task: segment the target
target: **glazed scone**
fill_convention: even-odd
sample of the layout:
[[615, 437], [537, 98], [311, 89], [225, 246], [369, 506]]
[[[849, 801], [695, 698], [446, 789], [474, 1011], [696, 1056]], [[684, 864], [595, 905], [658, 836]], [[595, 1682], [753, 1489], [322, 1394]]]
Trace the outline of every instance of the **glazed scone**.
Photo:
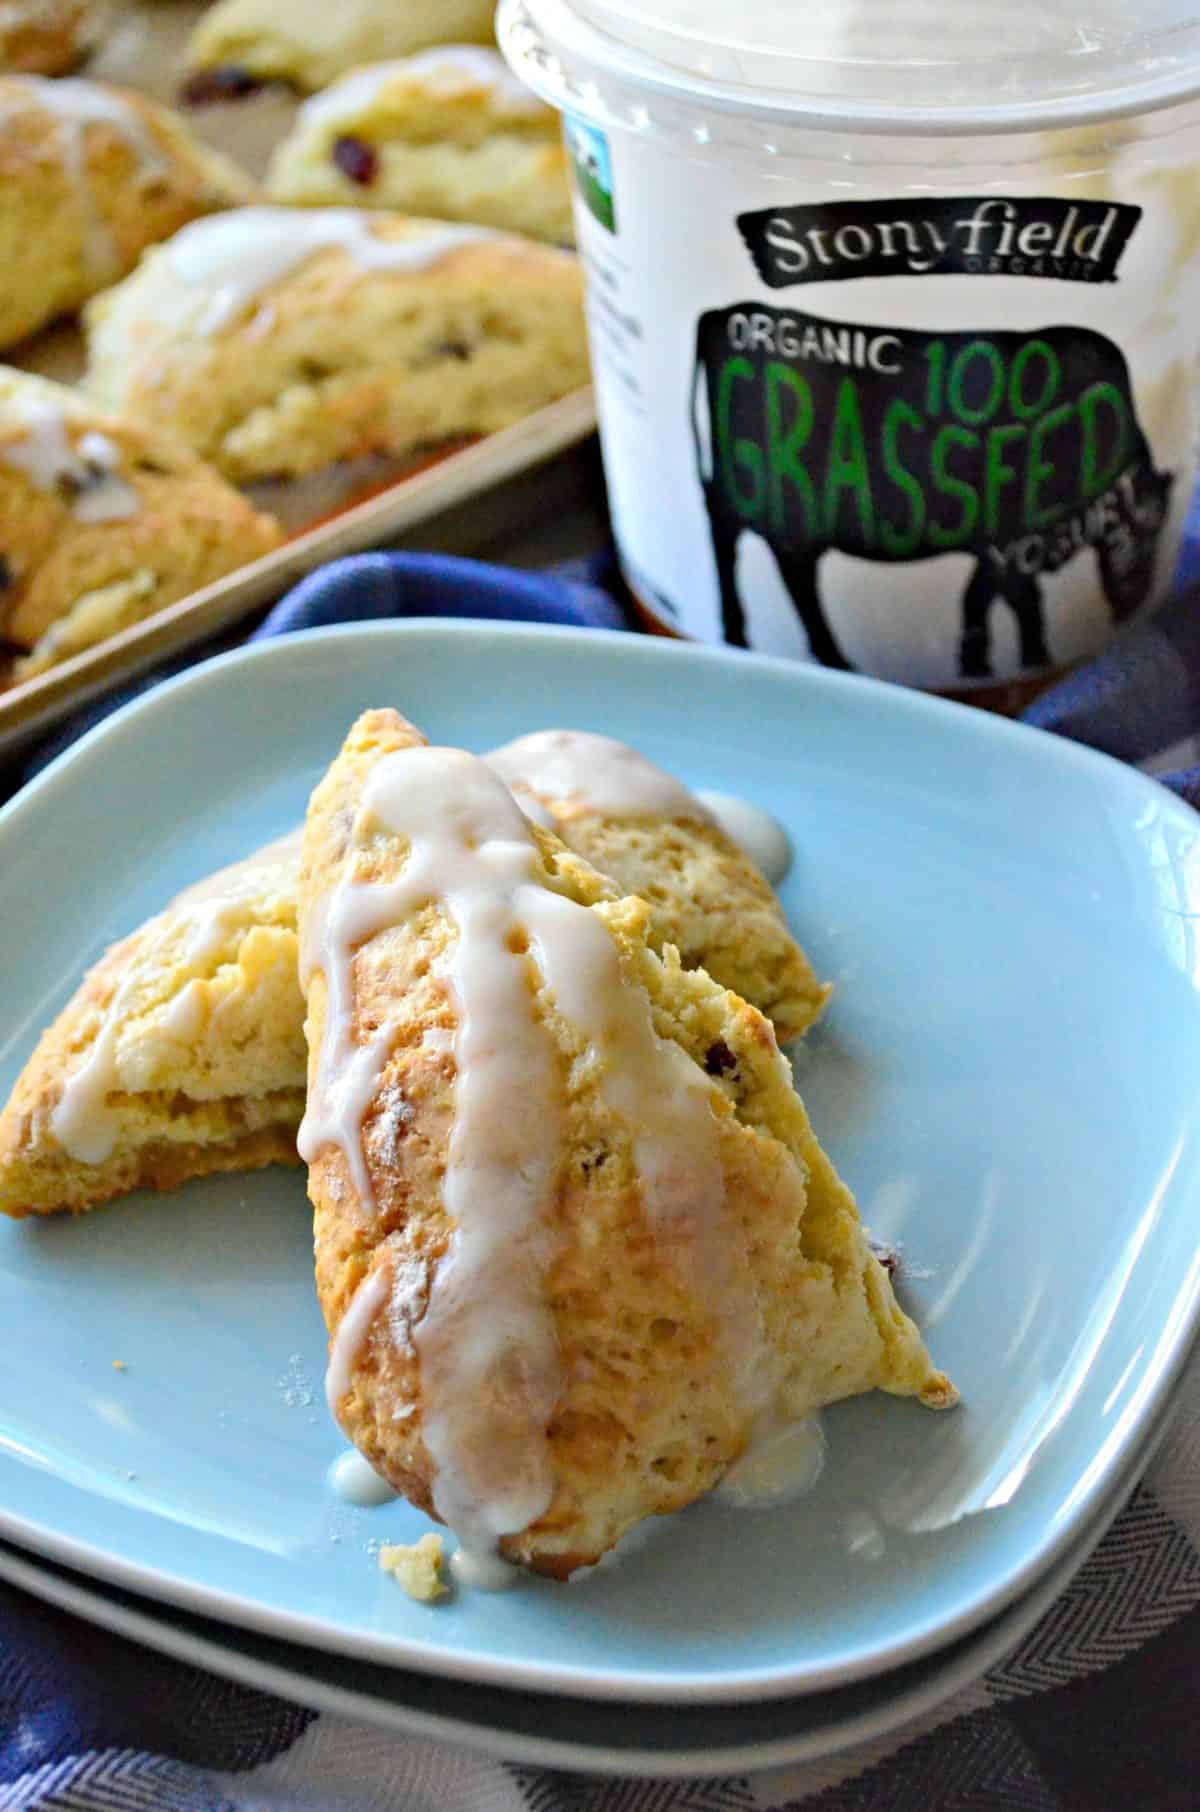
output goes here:
[[0, 291], [0, 347], [8, 347], [59, 316], [75, 312], [85, 300], [129, 272], [146, 246], [166, 238], [195, 217], [249, 200], [252, 185], [232, 163], [199, 142], [177, 116], [140, 94], [84, 80], [0, 76], [0, 260], [6, 276]]
[[363, 64], [406, 55], [445, 42], [493, 43], [495, 0], [334, 0], [291, 0], [284, 6], [268, 0], [220, 0], [199, 21], [189, 43], [186, 62], [191, 71], [229, 71], [261, 82], [283, 81], [308, 91], [324, 87], [349, 70]]
[[715, 1485], [759, 1429], [875, 1386], [943, 1408], [956, 1400], [869, 1249], [853, 1201], [818, 1145], [768, 1021], [708, 978], [648, 949], [649, 913], [523, 815], [496, 774], [463, 751], [430, 749], [394, 711], [362, 716], [309, 804], [301, 874], [301, 940], [310, 1055], [308, 1103], [299, 1141], [314, 1202], [318, 1291], [332, 1336], [327, 1395], [342, 1427], [381, 1476], [453, 1529], [472, 1568], [501, 1555], [558, 1578], [598, 1559], [639, 1519], [679, 1509]]
[[70, 388], [0, 366], [0, 637], [28, 652], [15, 666], [15, 679], [27, 678], [147, 616], [276, 546], [283, 536], [273, 518], [258, 512], [214, 471], [171, 437], [142, 423], [102, 414]]
[[135, 275], [88, 306], [88, 390], [97, 403], [169, 428], [236, 482], [299, 475], [369, 452], [402, 457], [417, 449], [502, 428], [588, 381], [580, 270], [573, 254], [478, 228], [349, 209], [250, 208], [193, 224], [146, 257]]
[[302, 106], [292, 131], [275, 152], [266, 184], [272, 199], [290, 205], [352, 204], [491, 226], [566, 245], [574, 241], [568, 168], [558, 115], [513, 75], [498, 52], [480, 46], [453, 45], [355, 71]]
[[[705, 876], [715, 847], [731, 902], [740, 898], [746, 916], [744, 941], [754, 949], [770, 948], [779, 931], [760, 921], [762, 879], [737, 849], [706, 841], [711, 828], [691, 816], [698, 804], [676, 780], [625, 746], [568, 732], [550, 732], [559, 759], [577, 764], [569, 793], [549, 782], [540, 738], [525, 738], [488, 758], [502, 769], [530, 773], [534, 751], [545, 798], [561, 815], [562, 830], [569, 838], [585, 823], [590, 839], [608, 839], [627, 870], [637, 876], [637, 891], [655, 904], [647, 935], [653, 949], [694, 942], [693, 961], [715, 974], [722, 967], [723, 948], [703, 942], [706, 927], [722, 938], [731, 924], [728, 911], [699, 914], [683, 882], [686, 874]], [[246, 951], [266, 953], [296, 962], [300, 833], [195, 887], [121, 945], [115, 970], [156, 961], [178, 941], [182, 913], [197, 913], [220, 928], [228, 899], [237, 901], [233, 929]], [[303, 1000], [298, 986], [273, 994], [264, 1011], [264, 1036], [255, 1036], [248, 1049], [254, 1068], [252, 1093], [264, 1099], [294, 1099], [303, 1082]], [[51, 1189], [38, 1196], [40, 1213], [102, 1199], [134, 1183], [110, 1184], [127, 1171], [106, 1172], [67, 1152]], [[246, 1032], [248, 1010], [241, 1004], [211, 1013], [204, 1019], [205, 1065], [217, 1076], [241, 1079], [248, 1054], [236, 1048]], [[17, 1090], [24, 1100], [48, 1099], [68, 1078], [57, 1027], [45, 1037]], [[8, 1158], [0, 1161], [0, 1203], [13, 1212], [12, 1152], [15, 1120], [5, 1119]], [[177, 969], [162, 1010], [169, 1015], [191, 1012], [170, 1004], [194, 976]], [[92, 998], [98, 984], [90, 976], [66, 1014], [73, 1026], [83, 997]], [[715, 1048], [705, 1060], [716, 1075], [733, 1068], [733, 1059]], [[524, 782], [517, 781], [513, 791], [523, 810], [536, 812]], [[238, 983], [235, 968], [225, 967], [223, 987]], [[586, 764], [587, 795], [577, 778], [581, 756]], [[272, 964], [269, 972], [276, 983], [283, 972]], [[153, 1041], [154, 1025], [138, 1034]], [[639, 809], [630, 819], [631, 798]]]
[[534, 799], [548, 817], [542, 820], [573, 850], [627, 893], [640, 895], [652, 908], [648, 942], [659, 954], [667, 943], [676, 947], [685, 968], [700, 967], [769, 1017], [782, 1044], [801, 1036], [822, 1014], [832, 989], [822, 984], [791, 932], [778, 899], [760, 871], [686, 787], [635, 750], [608, 737], [556, 729], [522, 737], [485, 757], [521, 800]]
[[0, 72], [58, 76], [76, 67], [87, 56], [97, 42], [106, 8], [95, 0], [0, 0]]
[[159, 915], [108, 951], [38, 1043], [0, 1116], [0, 1210], [14, 1217], [89, 1208], [140, 1187], [172, 1188], [192, 1177], [296, 1161], [295, 1138], [304, 1103], [305, 1055], [297, 965], [296, 901], [298, 838], [292, 837], [184, 892]]

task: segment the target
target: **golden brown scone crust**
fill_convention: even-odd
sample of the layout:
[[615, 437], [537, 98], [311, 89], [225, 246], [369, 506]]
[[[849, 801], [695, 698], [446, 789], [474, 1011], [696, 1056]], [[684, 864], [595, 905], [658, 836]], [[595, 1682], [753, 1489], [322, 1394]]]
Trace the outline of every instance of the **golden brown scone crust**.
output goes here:
[[237, 68], [263, 81], [282, 80], [306, 90], [320, 89], [354, 66], [406, 55], [433, 45], [456, 42], [493, 43], [495, 0], [288, 0], [284, 6], [272, 0], [220, 0], [203, 15], [188, 45], [187, 60], [191, 69]]
[[[85, 313], [89, 350], [87, 389], [99, 405], [169, 428], [235, 482], [303, 474], [340, 460], [377, 452], [399, 456], [452, 439], [499, 430], [589, 381], [580, 271], [573, 255], [515, 237], [489, 236], [451, 248], [429, 266], [407, 270], [365, 269], [341, 246], [322, 249], [265, 290], [239, 317], [218, 331], [202, 334], [181, 313], [188, 295], [166, 246], [149, 255], [134, 276], [94, 302]], [[402, 241], [463, 229], [385, 214], [367, 215], [374, 237]]]
[[685, 968], [705, 968], [713, 979], [751, 1003], [773, 1023], [780, 1044], [801, 1036], [821, 1015], [833, 989], [819, 981], [811, 964], [792, 934], [776, 895], [753, 862], [718, 825], [697, 819], [615, 818], [576, 808], [571, 802], [539, 795], [565, 844], [628, 893], [640, 895], [652, 908], [649, 941], [655, 951], [674, 944]]
[[[0, 636], [33, 653], [16, 667], [16, 678], [27, 677], [170, 604], [279, 545], [283, 533], [273, 518], [257, 511], [217, 473], [165, 433], [128, 419], [103, 415], [71, 389], [0, 366], [0, 543], [5, 563], [0, 600]], [[61, 440], [70, 460], [60, 475], [32, 472], [20, 462], [31, 446], [31, 416], [57, 438], [54, 421], [61, 420]], [[88, 436], [101, 435], [103, 454], [119, 456], [111, 467], [120, 487], [118, 508], [128, 512], [97, 521], [86, 519], [86, 503], [109, 487], [108, 467], [87, 460]]]
[[0, 10], [0, 72], [58, 76], [73, 70], [86, 57], [96, 41], [104, 9], [93, 0], [9, 0]]
[[[296, 1161], [295, 1134], [303, 1111], [305, 1060], [297, 966], [295, 851], [230, 869], [218, 916], [190, 904], [187, 894], [107, 952], [40, 1040], [0, 1116], [0, 1210], [14, 1217], [89, 1208], [140, 1187], [171, 1188], [194, 1176]], [[82, 1161], [60, 1145], [52, 1119], [68, 1082], [93, 1053], [111, 1014], [118, 1023], [112, 1087], [102, 1093], [111, 1133], [111, 1150], [94, 1162]]]
[[[485, 225], [564, 245], [574, 241], [568, 161], [558, 115], [514, 79], [497, 52], [474, 46], [449, 46], [408, 59], [358, 70], [302, 108], [292, 130], [274, 153], [267, 185], [270, 198], [289, 205], [354, 205]], [[335, 153], [349, 138], [355, 157], [339, 161]]]
[[[646, 1216], [630, 1125], [606, 1102], [580, 1031], [562, 1018], [532, 964], [528, 979], [535, 1012], [551, 1030], [561, 1065], [567, 1133], [553, 1214], [559, 1248], [547, 1283], [563, 1364], [563, 1387], [547, 1432], [556, 1483], [553, 1500], [534, 1524], [500, 1543], [507, 1557], [558, 1578], [598, 1558], [641, 1518], [680, 1508], [711, 1488], [748, 1442], [749, 1413], [731, 1385], [722, 1329], [660, 1244]], [[650, 912], [640, 900], [626, 898], [550, 834], [534, 829], [544, 885], [598, 913], [615, 943], [624, 987], [645, 991], [659, 1036], [674, 1042], [713, 1076], [710, 1096], [726, 1185], [722, 1281], [730, 1301], [746, 1297], [778, 1404], [789, 1416], [876, 1386], [942, 1407], [955, 1400], [866, 1243], [853, 1201], [818, 1146], [768, 1022], [753, 1007], [647, 947]], [[365, 1278], [377, 1271], [413, 1305], [413, 1276], [426, 1278], [424, 1302], [453, 1233], [440, 1193], [455, 1110], [455, 1059], [444, 1035], [456, 1026], [456, 1012], [441, 962], [455, 935], [444, 913], [432, 906], [360, 945], [352, 966], [355, 1041], [393, 1024], [396, 1036], [363, 1125], [363, 1150], [375, 1202], [365, 1213], [340, 1146], [323, 1145], [309, 1167], [309, 1191], [314, 1203], [318, 1293], [333, 1333]], [[408, 845], [358, 808], [366, 780], [378, 759], [423, 740], [396, 712], [375, 710], [361, 717], [310, 804], [301, 881], [301, 936], [340, 877], [387, 882], [402, 873]], [[342, 1426], [376, 1468], [413, 1501], [432, 1512], [434, 1468], [424, 1442], [421, 1367], [414, 1345], [397, 1336], [387, 1302], [370, 1323], [337, 1410]], [[318, 966], [307, 992], [311, 1089], [325, 1026], [327, 980]]]
[[101, 84], [70, 83], [73, 89], [86, 88], [116, 104], [127, 127], [106, 119], [73, 124], [50, 106], [52, 97], [63, 106], [63, 83], [48, 84], [35, 77], [0, 77], [0, 266], [6, 274], [0, 290], [0, 347], [8, 347], [57, 317], [77, 310], [87, 299], [131, 270], [145, 247], [165, 238], [197, 216], [249, 200], [251, 183], [231, 162], [201, 144], [178, 117], [141, 94]]

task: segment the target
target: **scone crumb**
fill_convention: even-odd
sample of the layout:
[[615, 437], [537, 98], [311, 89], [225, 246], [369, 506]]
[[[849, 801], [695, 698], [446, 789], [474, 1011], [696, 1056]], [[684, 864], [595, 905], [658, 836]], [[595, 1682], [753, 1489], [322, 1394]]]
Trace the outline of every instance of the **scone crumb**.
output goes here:
[[441, 1576], [444, 1554], [443, 1538], [439, 1535], [429, 1531], [415, 1545], [385, 1544], [379, 1550], [379, 1564], [382, 1570], [392, 1575], [411, 1598], [418, 1602], [426, 1603], [434, 1601], [446, 1594], [447, 1588]]

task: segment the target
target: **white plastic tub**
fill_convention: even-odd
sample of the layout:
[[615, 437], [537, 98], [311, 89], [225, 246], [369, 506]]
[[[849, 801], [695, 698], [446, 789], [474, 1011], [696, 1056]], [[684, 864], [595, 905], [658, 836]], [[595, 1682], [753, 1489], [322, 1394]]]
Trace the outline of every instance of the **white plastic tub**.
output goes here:
[[634, 595], [658, 626], [945, 690], [1037, 674], [1085, 656], [1160, 598], [1171, 574], [1196, 468], [1200, 258], [1200, 24], [1163, 0], [1095, 6], [1077, 16], [1058, 4], [857, 0], [501, 0], [501, 43], [518, 74], [567, 115], [607, 474], [621, 560]]

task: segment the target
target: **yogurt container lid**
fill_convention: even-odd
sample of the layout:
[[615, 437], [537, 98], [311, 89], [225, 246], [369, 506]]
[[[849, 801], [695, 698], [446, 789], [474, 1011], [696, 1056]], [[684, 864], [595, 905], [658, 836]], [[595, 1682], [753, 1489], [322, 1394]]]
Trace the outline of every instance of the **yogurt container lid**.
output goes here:
[[525, 0], [528, 10], [559, 55], [579, 54], [606, 72], [715, 104], [776, 112], [801, 123], [881, 132], [952, 133], [1037, 129], [1150, 111], [1200, 94], [1200, 6], [1185, 0]]

